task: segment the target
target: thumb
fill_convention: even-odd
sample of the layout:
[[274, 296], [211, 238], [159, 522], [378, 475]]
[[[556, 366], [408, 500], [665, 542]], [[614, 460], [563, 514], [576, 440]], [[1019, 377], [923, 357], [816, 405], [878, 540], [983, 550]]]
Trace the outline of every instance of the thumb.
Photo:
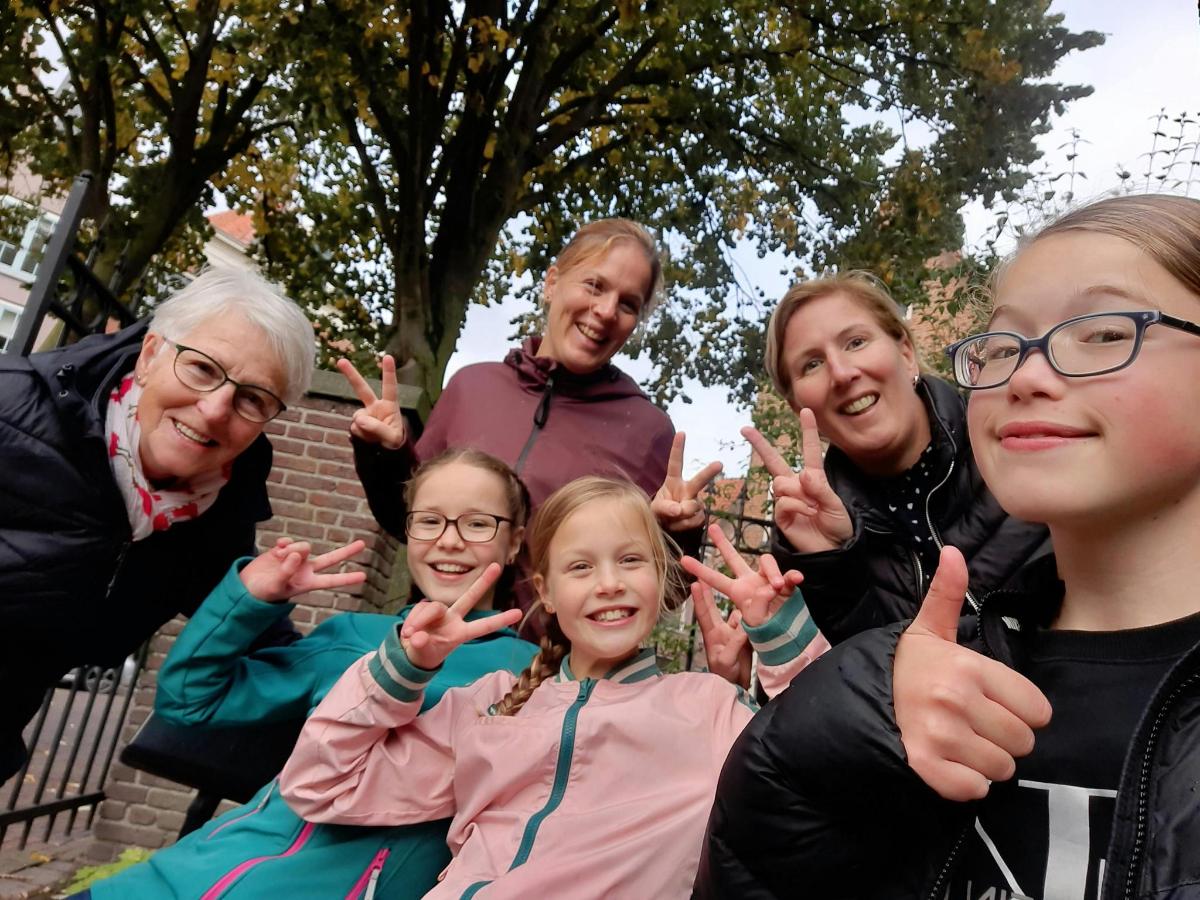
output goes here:
[[968, 583], [968, 573], [965, 559], [955, 547], [947, 546], [941, 550], [938, 567], [918, 614], [909, 629], [929, 634], [951, 642], [957, 642], [957, 628]]

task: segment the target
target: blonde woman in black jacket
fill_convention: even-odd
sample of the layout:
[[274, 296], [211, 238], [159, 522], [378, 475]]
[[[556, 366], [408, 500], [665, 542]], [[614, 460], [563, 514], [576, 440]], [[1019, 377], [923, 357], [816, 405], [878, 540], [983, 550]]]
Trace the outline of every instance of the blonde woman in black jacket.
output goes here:
[[949, 547], [915, 621], [868, 631], [836, 647], [804, 672], [743, 732], [723, 771], [696, 890], [697, 897], [943, 898], [1024, 897], [1039, 900], [1193, 900], [1200, 897], [1200, 820], [1195, 807], [1200, 768], [1200, 421], [1193, 413], [1200, 402], [1200, 199], [1153, 195], [1111, 198], [1069, 213], [1024, 245], [998, 276], [993, 317], [987, 331], [951, 346], [957, 381], [970, 392], [968, 425], [981, 472], [1006, 510], [1049, 527], [1055, 554], [1031, 565], [1012, 586], [984, 598], [981, 617], [959, 620], [968, 574], [961, 554]]
[[[975, 466], [965, 420], [965, 403], [958, 391], [940, 378], [923, 373], [907, 324], [881, 282], [864, 272], [850, 272], [798, 284], [788, 291], [770, 318], [765, 364], [777, 391], [797, 413], [804, 436], [804, 470], [795, 474], [770, 444], [753, 428], [743, 431], [775, 478], [775, 555], [781, 566], [805, 573], [804, 594], [814, 622], [834, 645], [865, 629], [913, 617], [930, 582], [942, 545], [959, 547], [971, 565], [971, 582], [963, 612], [974, 612], [983, 593], [1005, 584], [1024, 563], [1047, 551], [1046, 529], [1007, 515], [988, 490]], [[818, 431], [831, 445], [823, 462]]]

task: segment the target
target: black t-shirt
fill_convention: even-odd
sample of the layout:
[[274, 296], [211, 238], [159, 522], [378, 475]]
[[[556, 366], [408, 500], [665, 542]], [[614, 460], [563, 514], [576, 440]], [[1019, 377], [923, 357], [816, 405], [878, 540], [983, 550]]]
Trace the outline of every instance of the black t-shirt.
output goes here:
[[1128, 745], [1157, 688], [1175, 662], [1200, 640], [1200, 614], [1153, 627], [1115, 632], [1093, 632], [1034, 630], [1021, 637], [1027, 656], [1022, 672], [1044, 692], [1054, 709], [1051, 724], [1037, 733], [1033, 754], [1018, 761], [1015, 777], [992, 785], [957, 862], [946, 900], [1096, 900], [1100, 895], [1118, 785]]

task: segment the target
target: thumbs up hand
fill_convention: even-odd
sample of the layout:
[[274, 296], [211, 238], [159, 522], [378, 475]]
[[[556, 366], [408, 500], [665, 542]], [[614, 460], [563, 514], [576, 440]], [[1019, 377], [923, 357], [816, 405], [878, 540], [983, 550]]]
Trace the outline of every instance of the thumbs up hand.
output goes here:
[[1034, 729], [1044, 727], [1052, 717], [1049, 701], [1031, 681], [1001, 663], [957, 644], [957, 629], [968, 578], [965, 560], [955, 547], [943, 548], [937, 571], [917, 616], [899, 640], [894, 661], [893, 696], [896, 718], [910, 767], [937, 793], [948, 800], [965, 801], [985, 797], [992, 781], [1005, 781], [1015, 773], [1015, 759], [1033, 751]]

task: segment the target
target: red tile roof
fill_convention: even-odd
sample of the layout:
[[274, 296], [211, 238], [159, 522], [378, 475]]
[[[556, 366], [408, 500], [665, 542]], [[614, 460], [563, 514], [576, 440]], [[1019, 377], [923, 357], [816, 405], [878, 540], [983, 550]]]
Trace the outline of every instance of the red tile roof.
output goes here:
[[248, 247], [253, 242], [255, 235], [253, 221], [251, 217], [232, 210], [228, 210], [210, 215], [206, 218], [216, 231], [244, 247]]

